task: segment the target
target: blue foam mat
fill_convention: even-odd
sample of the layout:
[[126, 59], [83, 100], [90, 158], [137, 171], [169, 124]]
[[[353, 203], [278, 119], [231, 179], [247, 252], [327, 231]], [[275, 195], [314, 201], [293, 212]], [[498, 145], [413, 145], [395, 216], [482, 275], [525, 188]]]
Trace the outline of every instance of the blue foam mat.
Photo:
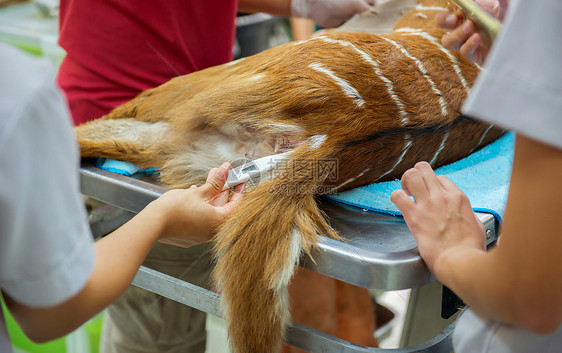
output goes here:
[[[500, 222], [503, 216], [508, 193], [513, 159], [515, 133], [507, 133], [492, 143], [464, 158], [456, 162], [441, 167], [436, 170], [437, 175], [445, 175], [455, 183], [468, 197], [474, 210], [479, 212], [492, 213]], [[393, 191], [401, 188], [399, 180], [375, 183], [338, 193], [324, 196], [329, 199], [368, 210], [394, 215], [401, 215], [400, 211], [390, 200], [390, 196]]]
[[96, 158], [95, 163], [98, 168], [109, 171], [115, 173], [127, 176], [131, 176], [137, 173], [152, 175], [158, 175], [158, 168], [150, 168], [144, 169], [138, 166], [131, 163], [105, 158]]

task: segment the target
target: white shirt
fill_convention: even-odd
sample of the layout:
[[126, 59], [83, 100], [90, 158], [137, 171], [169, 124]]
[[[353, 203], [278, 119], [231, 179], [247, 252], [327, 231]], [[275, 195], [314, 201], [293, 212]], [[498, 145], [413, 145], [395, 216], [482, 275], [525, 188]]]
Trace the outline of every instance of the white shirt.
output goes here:
[[504, 26], [492, 48], [483, 72], [479, 76], [473, 89], [463, 108], [463, 113], [521, 133], [529, 137], [562, 149], [562, 1], [556, 0], [511, 0]]
[[[494, 45], [485, 65], [485, 69], [478, 78], [472, 93], [467, 100], [463, 108], [464, 114], [491, 122], [552, 146], [562, 148], [562, 20], [562, 0], [511, 0], [504, 26]], [[558, 353], [562, 352], [562, 327], [550, 335], [538, 335], [521, 328], [479, 317], [469, 309], [459, 317], [453, 338], [455, 353], [490, 353], [525, 352]]]
[[[35, 307], [48, 307], [56, 305], [77, 294], [87, 281], [93, 269], [95, 257], [85, 211], [79, 191], [79, 178], [78, 169], [79, 157], [66, 104], [59, 91], [55, 87], [53, 69], [45, 62], [39, 62], [4, 44], [0, 44], [0, 56], [2, 60], [0, 67], [0, 290], [24, 305]], [[10, 344], [6, 341], [4, 320], [0, 314], [0, 352], [11, 352]]]

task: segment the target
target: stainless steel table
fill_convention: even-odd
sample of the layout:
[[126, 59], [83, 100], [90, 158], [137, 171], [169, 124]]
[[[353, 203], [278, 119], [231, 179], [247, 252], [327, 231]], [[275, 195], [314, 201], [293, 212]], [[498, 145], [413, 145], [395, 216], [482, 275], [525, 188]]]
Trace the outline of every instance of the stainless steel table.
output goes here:
[[[322, 236], [317, 248], [312, 254], [313, 261], [307, 258], [303, 261], [302, 266], [317, 272], [361, 287], [386, 291], [417, 287], [430, 283], [433, 278], [419, 255], [415, 241], [402, 218], [370, 212], [326, 200], [322, 200], [321, 206], [328, 216], [332, 224], [346, 240], [346, 242], [336, 241]], [[83, 194], [134, 213], [138, 212], [167, 189], [152, 180], [127, 177], [99, 169], [84, 161], [81, 170], [81, 189]], [[288, 332], [287, 343], [312, 352], [420, 352], [440, 352], [447, 353], [452, 350], [451, 335], [453, 323], [431, 340], [416, 346], [389, 350], [358, 346], [295, 323]], [[147, 268], [142, 267], [132, 284], [209, 313], [220, 316], [217, 294]], [[494, 217], [488, 214], [478, 214], [487, 229], [488, 243], [492, 242], [496, 239], [497, 223]]]

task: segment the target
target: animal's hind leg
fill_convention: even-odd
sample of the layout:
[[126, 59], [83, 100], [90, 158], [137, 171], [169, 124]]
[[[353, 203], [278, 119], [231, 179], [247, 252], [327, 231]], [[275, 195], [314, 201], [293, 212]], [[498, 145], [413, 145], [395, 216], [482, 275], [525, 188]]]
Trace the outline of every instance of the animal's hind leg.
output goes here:
[[158, 167], [164, 164], [165, 157], [163, 154], [164, 149], [155, 147], [165, 141], [173, 142], [173, 134], [167, 122], [158, 122], [150, 123], [128, 118], [129, 119], [99, 119], [79, 126], [74, 129], [81, 151], [81, 157], [99, 157], [110, 158], [134, 163], [144, 167]]

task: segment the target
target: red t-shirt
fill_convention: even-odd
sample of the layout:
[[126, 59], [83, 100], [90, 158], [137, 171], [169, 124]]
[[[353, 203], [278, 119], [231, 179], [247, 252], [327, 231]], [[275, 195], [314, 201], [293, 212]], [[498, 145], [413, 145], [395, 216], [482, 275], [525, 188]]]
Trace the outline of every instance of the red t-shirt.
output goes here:
[[66, 94], [75, 124], [83, 123], [106, 114], [113, 108], [133, 98], [143, 90], [157, 86], [174, 77], [231, 61], [235, 32], [235, 22], [238, 0], [60, 0], [60, 45], [68, 52], [59, 70], [58, 83]]

